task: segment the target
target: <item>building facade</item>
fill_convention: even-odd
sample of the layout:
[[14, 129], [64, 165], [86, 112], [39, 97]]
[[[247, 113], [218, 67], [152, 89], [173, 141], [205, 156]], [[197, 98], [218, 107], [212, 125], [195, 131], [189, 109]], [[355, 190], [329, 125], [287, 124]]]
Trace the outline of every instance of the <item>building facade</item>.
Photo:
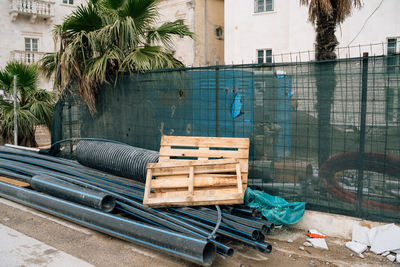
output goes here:
[[181, 61], [187, 66], [196, 66], [216, 65], [224, 63], [224, 0], [161, 0], [159, 3], [160, 23], [167, 21], [173, 21], [177, 19], [183, 19], [190, 29], [195, 35], [193, 39], [187, 37], [179, 38], [175, 38], [175, 44], [173, 53], [177, 59]]
[[[314, 60], [315, 31], [313, 26], [308, 20], [308, 7], [300, 5], [298, 0], [225, 0], [225, 63], [230, 64], [272, 62], [286, 62]], [[400, 52], [400, 18], [397, 13], [400, 7], [400, 0], [368, 0], [363, 2], [362, 8], [353, 10], [352, 15], [346, 19], [344, 23], [338, 26], [336, 34], [339, 42], [337, 54], [340, 58], [357, 57], [367, 52], [371, 55], [380, 55], [395, 52]]]
[[[55, 40], [54, 42], [52, 31], [55, 24], [60, 24], [65, 16], [69, 14], [80, 4], [86, 2], [84, 0], [3, 0], [0, 3], [0, 26], [3, 38], [0, 39], [0, 67], [3, 68], [11, 60], [18, 60], [27, 63], [33, 63], [38, 61], [45, 53], [55, 51]], [[52, 89], [52, 82], [42, 78], [38, 87], [50, 90]]]

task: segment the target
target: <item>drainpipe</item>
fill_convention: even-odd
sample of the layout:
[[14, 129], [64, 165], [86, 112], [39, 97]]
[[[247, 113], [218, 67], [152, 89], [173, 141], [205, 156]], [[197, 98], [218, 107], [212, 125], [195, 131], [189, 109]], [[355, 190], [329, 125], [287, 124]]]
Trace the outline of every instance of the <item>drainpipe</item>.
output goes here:
[[205, 48], [204, 53], [205, 61], [205, 65], [207, 65], [207, 0], [205, 0], [204, 13], [204, 32]]

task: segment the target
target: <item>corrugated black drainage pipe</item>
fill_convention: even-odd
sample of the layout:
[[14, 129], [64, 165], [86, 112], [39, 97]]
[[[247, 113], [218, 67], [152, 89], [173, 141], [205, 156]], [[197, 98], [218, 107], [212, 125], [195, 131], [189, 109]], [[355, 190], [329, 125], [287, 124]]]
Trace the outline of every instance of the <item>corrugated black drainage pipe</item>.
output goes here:
[[111, 212], [114, 208], [116, 204], [114, 197], [103, 192], [97, 191], [63, 181], [54, 177], [44, 174], [33, 176], [30, 182], [31, 187], [37, 191], [43, 192], [48, 194], [54, 196], [70, 201], [75, 202], [106, 212]]
[[86, 166], [108, 172], [120, 176], [142, 182], [143, 182], [144, 184], [147, 170], [147, 164], [158, 162], [159, 152], [126, 145], [117, 144], [108, 142], [82, 140], [78, 142], [76, 150], [76, 157], [79, 163]]

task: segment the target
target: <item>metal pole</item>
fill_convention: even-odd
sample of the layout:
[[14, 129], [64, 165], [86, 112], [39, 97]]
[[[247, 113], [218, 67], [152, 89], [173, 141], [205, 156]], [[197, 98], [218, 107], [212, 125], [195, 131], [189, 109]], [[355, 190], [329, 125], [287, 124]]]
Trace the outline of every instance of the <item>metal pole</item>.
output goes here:
[[18, 76], [14, 75], [14, 145], [18, 145], [18, 132], [17, 115], [17, 77]]
[[204, 15], [204, 28], [205, 26], [204, 32], [205, 48], [204, 52], [205, 62], [205, 66], [207, 66], [207, 0], [205, 0]]
[[363, 182], [364, 160], [365, 144], [366, 124], [367, 100], [368, 76], [368, 53], [364, 53], [362, 61], [362, 84], [361, 105], [361, 109], [360, 132], [359, 155], [358, 164], [358, 168], [357, 191], [357, 211], [359, 216], [363, 215], [362, 214], [363, 186]]

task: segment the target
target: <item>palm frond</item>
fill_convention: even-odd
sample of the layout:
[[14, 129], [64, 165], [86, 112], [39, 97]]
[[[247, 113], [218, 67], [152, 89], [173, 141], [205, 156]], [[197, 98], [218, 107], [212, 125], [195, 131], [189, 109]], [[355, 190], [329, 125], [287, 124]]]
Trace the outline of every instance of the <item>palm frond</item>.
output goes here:
[[89, 0], [87, 6], [80, 5], [71, 15], [67, 17], [63, 24], [55, 27], [53, 33], [56, 39], [59, 39], [59, 50], [55, 53], [45, 55], [41, 62], [41, 71], [45, 72], [48, 78], [54, 75], [56, 87], [61, 93], [73, 82], [77, 87], [80, 94], [92, 114], [95, 112], [95, 103], [96, 95], [100, 85], [107, 82], [108, 78], [113, 78], [119, 71], [139, 71], [157, 68], [164, 68], [181, 67], [182, 63], [174, 58], [165, 48], [172, 48], [174, 36], [193, 36], [188, 27], [180, 20], [163, 24], [159, 27], [155, 27], [159, 15], [157, 5], [159, 0]]
[[328, 0], [300, 0], [300, 4], [305, 5], [309, 7], [308, 13], [309, 17], [309, 21], [310, 21], [314, 24], [316, 23], [319, 16], [322, 11], [323, 14], [330, 15], [334, 9], [337, 15], [336, 20], [337, 24], [341, 23], [350, 15], [353, 8], [357, 8], [361, 7], [361, 0], [334, 0], [336, 1]]
[[76, 10], [69, 16], [66, 19], [62, 25], [62, 31], [72, 37], [74, 34], [78, 34], [83, 31], [84, 32], [89, 32], [94, 31], [99, 29], [103, 26], [103, 22], [101, 17], [97, 11], [95, 5], [89, 3], [87, 6], [78, 6]]
[[182, 37], [184, 36], [193, 37], [194, 33], [190, 31], [188, 26], [184, 24], [184, 20], [177, 20], [173, 22], [167, 22], [156, 28], [149, 29], [147, 33], [147, 44], [158, 44], [160, 43], [170, 49], [173, 45], [173, 37], [178, 37], [176, 36]]

